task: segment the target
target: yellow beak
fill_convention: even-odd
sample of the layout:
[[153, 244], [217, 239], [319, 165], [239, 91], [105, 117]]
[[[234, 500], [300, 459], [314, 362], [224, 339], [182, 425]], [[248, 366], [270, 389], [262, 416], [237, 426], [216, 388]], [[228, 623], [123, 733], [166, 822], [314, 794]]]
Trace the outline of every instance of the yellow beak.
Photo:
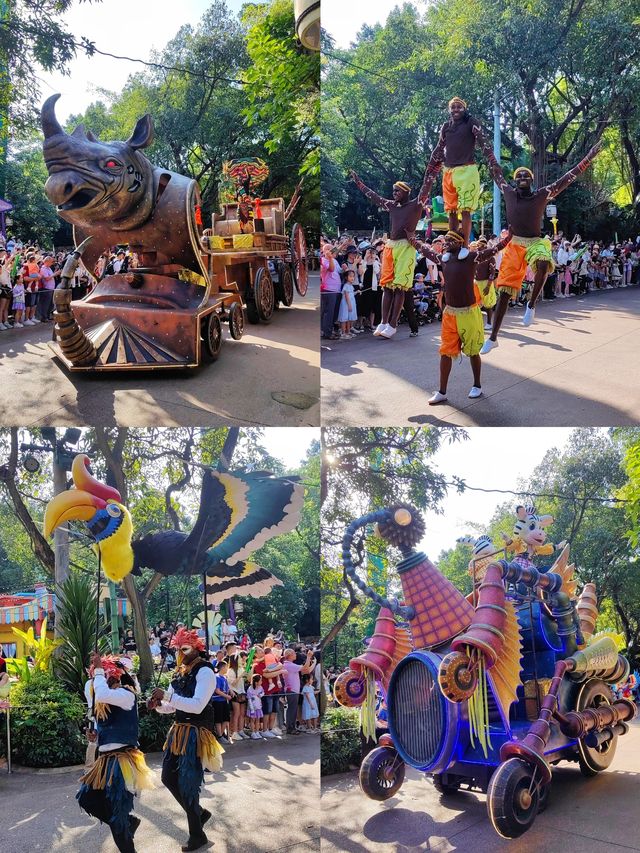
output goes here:
[[79, 520], [88, 521], [94, 516], [97, 510], [104, 507], [104, 501], [87, 492], [76, 489], [71, 489], [55, 496], [47, 505], [44, 518], [44, 538], [49, 538], [57, 527], [69, 521]]

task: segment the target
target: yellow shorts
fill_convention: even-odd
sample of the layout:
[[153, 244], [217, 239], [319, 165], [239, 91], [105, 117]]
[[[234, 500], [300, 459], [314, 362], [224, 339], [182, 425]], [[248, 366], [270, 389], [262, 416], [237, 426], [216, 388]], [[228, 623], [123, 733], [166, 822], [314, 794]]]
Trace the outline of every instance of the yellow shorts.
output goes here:
[[480, 192], [479, 168], [475, 165], [444, 167], [443, 182], [444, 208], [446, 213], [460, 211], [475, 211], [478, 207]]
[[406, 240], [388, 240], [383, 251], [380, 281], [381, 286], [390, 289], [410, 290], [413, 285], [413, 279], [416, 260], [416, 249]]
[[442, 317], [440, 354], [453, 358], [458, 356], [461, 352], [465, 355], [470, 356], [478, 355], [484, 343], [484, 323], [481, 311], [478, 305], [474, 305], [467, 308], [453, 308], [446, 305]]
[[522, 238], [515, 236], [504, 250], [496, 284], [498, 292], [505, 292], [511, 295], [521, 290], [528, 264], [535, 273], [538, 262], [545, 261], [549, 264], [549, 272], [553, 272], [554, 264], [551, 252], [551, 244], [547, 238]]
[[497, 296], [493, 282], [487, 280], [485, 281], [476, 281], [475, 284], [480, 294], [480, 300], [483, 308], [490, 309], [494, 307], [497, 301]]

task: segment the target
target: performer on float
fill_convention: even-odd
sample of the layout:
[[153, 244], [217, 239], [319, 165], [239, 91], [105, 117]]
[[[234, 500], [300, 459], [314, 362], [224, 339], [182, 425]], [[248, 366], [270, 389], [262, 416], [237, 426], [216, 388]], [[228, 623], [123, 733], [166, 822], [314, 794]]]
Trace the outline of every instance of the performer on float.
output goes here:
[[134, 836], [141, 820], [131, 813], [133, 808], [133, 797], [145, 789], [153, 789], [152, 771], [147, 767], [143, 753], [138, 749], [138, 720], [136, 686], [135, 681], [114, 657], [102, 657], [96, 651], [91, 658], [90, 674], [92, 681], [90, 710], [96, 720], [98, 752], [97, 760], [81, 778], [81, 786], [76, 797], [82, 809], [102, 822], [108, 823], [116, 846], [121, 853], [135, 853]]
[[203, 827], [212, 814], [201, 806], [199, 800], [204, 778], [204, 770], [219, 771], [222, 765], [221, 756], [224, 751], [214, 736], [214, 714], [210, 701], [216, 687], [216, 678], [212, 665], [200, 655], [204, 650], [204, 643], [195, 630], [180, 628], [173, 637], [170, 646], [177, 649], [177, 672], [167, 692], [157, 687], [148, 702], [148, 707], [162, 713], [175, 713], [176, 717], [165, 742], [162, 775], [162, 781], [186, 813], [188, 823], [189, 837], [182, 851], [194, 851], [209, 843]]
[[383, 290], [381, 323], [377, 327], [373, 334], [378, 337], [391, 338], [396, 334], [399, 316], [402, 310], [406, 293], [412, 289], [416, 258], [415, 251], [407, 239], [407, 232], [414, 232], [417, 224], [429, 200], [431, 188], [441, 166], [441, 162], [434, 151], [425, 172], [423, 183], [416, 198], [410, 198], [411, 187], [403, 181], [396, 182], [393, 186], [393, 199], [385, 199], [369, 188], [363, 183], [354, 171], [350, 173], [353, 180], [362, 193], [378, 207], [388, 212], [390, 220], [390, 238], [386, 243], [383, 253], [381, 272], [379, 283]]
[[[463, 99], [456, 96], [448, 103], [450, 118], [441, 128], [439, 142], [431, 158], [444, 159], [443, 182], [444, 210], [448, 214], [450, 231], [458, 232], [462, 228], [463, 245], [457, 255], [461, 261], [467, 256], [471, 229], [471, 216], [478, 206], [480, 194], [479, 172], [475, 160], [476, 139], [481, 133], [480, 124], [471, 116]], [[442, 258], [445, 263], [449, 258], [446, 252]]]
[[530, 326], [534, 319], [535, 305], [547, 277], [554, 267], [550, 241], [540, 236], [540, 227], [546, 205], [561, 193], [587, 169], [600, 150], [600, 141], [593, 146], [582, 161], [555, 182], [536, 190], [532, 188], [534, 176], [530, 169], [518, 166], [513, 175], [515, 187], [509, 185], [490, 145], [479, 134], [478, 139], [489, 166], [493, 179], [504, 196], [507, 220], [513, 232], [513, 239], [503, 256], [497, 281], [498, 303], [494, 314], [492, 331], [480, 354], [486, 354], [497, 345], [497, 337], [510, 300], [519, 294], [528, 264], [535, 273], [534, 285], [522, 322], [524, 326]]
[[[497, 302], [497, 298], [493, 281], [495, 277], [495, 254], [489, 258], [481, 262], [476, 261], [475, 278], [475, 283], [480, 293], [482, 309], [486, 311], [487, 317], [487, 321], [484, 326], [484, 330], [490, 330], [493, 310]], [[470, 247], [471, 249], [480, 252], [487, 248], [488, 242], [486, 238], [482, 234]]]
[[[445, 248], [450, 260], [442, 265], [444, 279], [441, 341], [440, 352], [440, 388], [428, 399], [429, 406], [447, 401], [447, 386], [453, 359], [462, 353], [470, 357], [474, 383], [468, 395], [471, 399], [481, 397], [481, 363], [480, 354], [484, 338], [483, 321], [479, 305], [480, 297], [474, 285], [474, 271], [477, 263], [482, 263], [494, 255], [507, 245], [511, 239], [511, 234], [494, 246], [480, 251], [466, 251], [462, 258], [464, 238], [459, 232], [449, 231], [445, 236]], [[426, 245], [408, 233], [409, 242], [428, 259], [439, 264], [443, 256], [434, 252]]]

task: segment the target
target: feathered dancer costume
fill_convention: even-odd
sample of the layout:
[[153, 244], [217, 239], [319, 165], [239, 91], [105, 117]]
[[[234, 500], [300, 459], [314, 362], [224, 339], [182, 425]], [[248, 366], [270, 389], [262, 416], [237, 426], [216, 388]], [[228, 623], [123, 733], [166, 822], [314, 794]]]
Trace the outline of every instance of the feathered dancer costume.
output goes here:
[[[221, 769], [223, 750], [213, 734], [214, 726], [213, 708], [209, 702], [217, 684], [212, 665], [200, 657], [187, 664], [181, 663], [179, 654], [179, 667], [163, 702], [157, 709], [161, 714], [175, 711], [176, 719], [168, 733], [164, 748], [162, 781], [185, 811], [189, 827], [189, 844], [203, 838], [203, 825], [211, 815], [200, 806], [199, 798], [204, 779], [204, 770], [217, 771]], [[183, 646], [189, 646], [200, 651], [204, 650], [204, 642], [195, 632], [182, 628], [172, 637], [171, 646], [178, 649]]]
[[132, 686], [110, 689], [106, 680], [112, 676], [124, 677], [122, 666], [112, 657], [102, 657], [102, 668], [90, 672], [93, 678], [94, 713], [97, 727], [99, 753], [96, 762], [81, 778], [81, 786], [76, 796], [81, 808], [101, 821], [109, 824], [115, 844], [121, 853], [135, 853], [133, 837], [140, 820], [131, 814], [133, 807], [133, 797], [145, 789], [153, 789], [152, 772], [146, 764], [143, 753], [138, 749], [138, 720], [136, 694]]

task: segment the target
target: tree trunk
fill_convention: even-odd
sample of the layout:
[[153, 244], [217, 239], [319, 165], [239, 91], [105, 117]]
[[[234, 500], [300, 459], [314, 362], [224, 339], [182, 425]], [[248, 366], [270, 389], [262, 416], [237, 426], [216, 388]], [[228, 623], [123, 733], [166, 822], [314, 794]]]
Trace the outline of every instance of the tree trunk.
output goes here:
[[334, 624], [326, 635], [319, 641], [317, 649], [322, 650], [335, 639], [346, 625], [352, 612], [360, 605], [354, 589], [345, 573], [344, 581], [349, 593], [349, 601], [344, 611], [338, 620]]
[[[57, 597], [69, 575], [69, 535], [67, 526], [59, 526], [54, 533], [55, 573], [55, 592]], [[66, 471], [58, 464], [54, 451], [53, 469], [54, 496], [66, 492]], [[61, 629], [56, 618], [54, 633], [56, 639], [62, 638]]]

